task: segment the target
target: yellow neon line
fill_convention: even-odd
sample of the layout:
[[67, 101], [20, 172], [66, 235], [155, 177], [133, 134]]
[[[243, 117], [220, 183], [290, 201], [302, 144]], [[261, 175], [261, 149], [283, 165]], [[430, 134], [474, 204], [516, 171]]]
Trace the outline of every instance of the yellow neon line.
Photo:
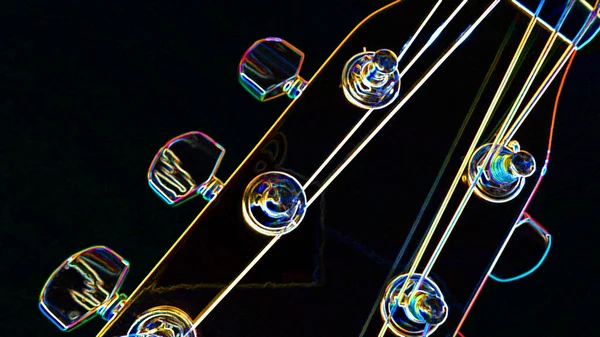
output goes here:
[[[358, 122], [338, 145], [334, 150], [325, 160], [320, 166], [307, 181], [302, 188], [302, 190], [306, 190], [318, 175], [332, 159], [346, 143], [360, 127], [364, 122], [371, 114], [374, 110], [373, 108], [368, 110]], [[308, 205], [312, 203], [311, 201]]]
[[[440, 207], [424, 240], [420, 247], [408, 273], [409, 280], [415, 272], [418, 265], [424, 254], [426, 249], [445, 210], [453, 194], [456, 187], [460, 181], [463, 173], [479, 141], [487, 126], [495, 108], [499, 101], [505, 86], [511, 75], [535, 25], [535, 20], [531, 20], [527, 29], [518, 47], [499, 87], [473, 140], [465, 157], [462, 162], [460, 167], [448, 192]], [[405, 283], [400, 292], [401, 299], [409, 283]]]
[[281, 237], [283, 235], [281, 234], [274, 237], [245, 268], [227, 287], [220, 291], [218, 295], [208, 304], [194, 320], [194, 323], [189, 331], [192, 331], [197, 328], [200, 324], [216, 307], [227, 295], [241, 280], [262, 258], [274, 245]]
[[[118, 312], [114, 318], [103, 327], [97, 335], [97, 337], [102, 337], [112, 326], [128, 308], [131, 303], [137, 298], [148, 280], [154, 273], [173, 250], [191, 229], [208, 207], [215, 199], [213, 199], [197, 216], [188, 227], [147, 275], [131, 294], [123, 309]], [[385, 10], [400, 3], [403, 0], [396, 0], [372, 13], [360, 22], [342, 41], [332, 53], [324, 62], [307, 83], [307, 87], [312, 83], [323, 69], [327, 66], [330, 61], [344, 45], [351, 36], [365, 23], [376, 15]], [[293, 100], [248, 155], [231, 175], [223, 185], [223, 189], [241, 168], [257, 150], [262, 143], [271, 133], [288, 112], [294, 104], [296, 100]]]
[[[504, 123], [501, 129], [496, 136], [496, 140], [501, 139], [506, 132], [509, 124], [511, 122], [519, 107], [525, 98], [525, 96], [533, 84], [533, 81], [537, 76], [542, 67], [543, 63], [547, 57], [550, 50], [556, 39], [558, 31], [554, 31], [549, 38], [546, 43], [542, 52], [538, 58], [531, 73], [529, 75], [526, 81], [524, 86], [519, 93], [517, 99], [514, 103], [506, 119], [507, 122]], [[565, 10], [567, 16], [576, 0], [571, 0], [568, 7]], [[496, 141], [493, 145], [497, 145]]]
[[572, 47], [570, 47], [566, 50], [554, 66], [549, 74], [544, 81], [537, 90], [533, 96], [525, 107], [511, 128], [510, 127], [503, 139], [502, 143], [507, 144], [514, 135], [533, 109], [543, 94], [548, 89], [549, 85], [544, 86], [548, 81], [552, 81], [556, 77], [558, 72], [562, 69], [566, 61], [576, 50], [573, 44]]

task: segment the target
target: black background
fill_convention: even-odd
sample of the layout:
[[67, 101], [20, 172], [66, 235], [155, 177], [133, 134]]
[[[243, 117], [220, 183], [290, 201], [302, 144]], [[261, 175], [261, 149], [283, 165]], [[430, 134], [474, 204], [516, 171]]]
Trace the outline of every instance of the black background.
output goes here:
[[[284, 99], [260, 105], [238, 85], [237, 70], [239, 59], [251, 42], [266, 36], [281, 36], [306, 53], [303, 75], [308, 79], [355, 24], [388, 1], [373, 0], [288, 2], [268, 0], [241, 2], [208, 0], [192, 2], [128, 1], [100, 2], [52, 1], [22, 1], [0, 12], [0, 100], [2, 200], [0, 204], [1, 252], [0, 329], [3, 336], [63, 336], [37, 309], [39, 292], [49, 274], [69, 255], [91, 245], [101, 244], [113, 248], [133, 264], [122, 291], [131, 292], [205, 204], [198, 198], [178, 208], [169, 208], [148, 188], [145, 172], [157, 149], [174, 136], [194, 129], [208, 133], [228, 150], [218, 175], [225, 179], [261, 137], [288, 102]], [[550, 170], [528, 211], [553, 233], [553, 248], [545, 264], [529, 278], [508, 285], [488, 282], [463, 330], [466, 336], [576, 336], [596, 334], [593, 326], [597, 300], [595, 274], [597, 270], [598, 196], [600, 109], [597, 104], [600, 91], [600, 42], [598, 38], [577, 54], [560, 103]], [[69, 335], [93, 337], [103, 323], [97, 319]]]

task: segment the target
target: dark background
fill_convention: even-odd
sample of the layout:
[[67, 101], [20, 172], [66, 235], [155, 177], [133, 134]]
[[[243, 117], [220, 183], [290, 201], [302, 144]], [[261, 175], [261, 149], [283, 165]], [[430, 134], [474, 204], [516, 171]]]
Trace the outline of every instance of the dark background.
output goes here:
[[[78, 2], [72, 1], [22, 1], [12, 7], [5, 3], [0, 14], [0, 117], [2, 142], [0, 174], [3, 189], [0, 206], [1, 252], [0, 329], [3, 336], [63, 336], [37, 309], [38, 295], [48, 275], [69, 255], [91, 245], [101, 244], [113, 248], [133, 264], [122, 292], [131, 292], [205, 204], [198, 198], [176, 209], [168, 208], [148, 187], [145, 173], [157, 149], [173, 136], [193, 130], [206, 132], [228, 149], [219, 174], [224, 181], [289, 102], [283, 99], [265, 104], [257, 103], [237, 82], [237, 65], [242, 54], [253, 41], [266, 36], [281, 36], [305, 52], [304, 77], [309, 78], [343, 38], [362, 18], [390, 1], [368, 0], [341, 1], [333, 0], [290, 2], [268, 0], [241, 2], [206, 0], [176, 3], [153, 1]], [[577, 55], [562, 96], [555, 133], [552, 164], [529, 212], [553, 234], [553, 248], [545, 264], [529, 278], [508, 285], [488, 282], [464, 328], [465, 336], [567, 336], [592, 334], [597, 297], [593, 270], [597, 272], [598, 196], [600, 109], [597, 104], [600, 91], [600, 39], [595, 40]], [[69, 335], [93, 337], [103, 323], [97, 319]]]

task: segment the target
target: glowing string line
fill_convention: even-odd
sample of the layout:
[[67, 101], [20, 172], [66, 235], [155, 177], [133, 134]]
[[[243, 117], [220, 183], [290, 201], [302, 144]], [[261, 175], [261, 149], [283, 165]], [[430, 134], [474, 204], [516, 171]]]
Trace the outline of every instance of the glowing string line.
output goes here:
[[[475, 189], [476, 184], [471, 184], [460, 203], [429, 261], [424, 270], [415, 289], [419, 289], [425, 279], [428, 275], [440, 254], [456, 224], [459, 218], [467, 204]], [[574, 0], [571, 0], [570, 5], [564, 12], [559, 24], [554, 32], [550, 37], [543, 51], [537, 61], [532, 72], [530, 73], [529, 78], [525, 86], [520, 92], [522, 98], [524, 95], [523, 91], [527, 91], [530, 87], [530, 83], [537, 74], [540, 66], [546, 57], [549, 50], [556, 38], [557, 32], [574, 2]], [[494, 149], [500, 142], [502, 136], [517, 111], [513, 109], [503, 124], [502, 128], [497, 135], [495, 140], [491, 148]], [[478, 181], [484, 171], [483, 169], [498, 150], [494, 150], [489, 152], [486, 156], [473, 181]], [[467, 160], [471, 157], [470, 155], [464, 158]], [[517, 105], [516, 101], [513, 106]], [[556, 76], [556, 72], [552, 75]], [[561, 63], [562, 59], [558, 62]]]
[[197, 318], [192, 326], [185, 336], [188, 336], [189, 332], [195, 330], [199, 325], [214, 309], [227, 295], [241, 280], [262, 258], [282, 236], [281, 234], [274, 237], [258, 254], [246, 267], [227, 287], [220, 291], [218, 295], [211, 301], [207, 307], [206, 306]]
[[[414, 94], [432, 75], [445, 61], [466, 39], [490, 13], [496, 6], [500, 0], [496, 0], [459, 38], [453, 45], [420, 80], [403, 99], [386, 117], [378, 126], [351, 154], [325, 182], [307, 203], [306, 207], [308, 208], [328, 186], [370, 141]], [[274, 237], [265, 247], [231, 283], [218, 294], [200, 314], [195, 320], [193, 325], [190, 331], [194, 330], [222, 300], [241, 280], [268, 251], [278, 240], [282, 236], [281, 234]]]
[[439, 0], [436, 4], [425, 19], [423, 21], [415, 33], [409, 40], [403, 48], [399, 56], [398, 57], [398, 62], [401, 62], [400, 61], [408, 50], [414, 41], [418, 36], [426, 24], [430, 19], [433, 15], [443, 0]]
[[433, 43], [441, 33], [454, 18], [466, 4], [469, 0], [463, 0], [463, 2], [455, 9], [444, 23], [435, 31], [427, 42], [419, 51], [415, 56], [404, 69], [400, 75], [401, 79], [406, 73], [414, 64], [420, 57]]
[[[440, 220], [443, 212], [447, 206], [453, 193], [461, 178], [461, 175], [464, 171], [471, 156], [489, 121], [503, 91], [514, 69], [532, 30], [535, 25], [535, 20], [531, 20], [527, 29], [518, 47], [499, 87], [477, 132], [471, 145], [445, 198], [442, 203], [438, 212], [432, 223], [431, 227], [424, 240], [408, 273], [409, 280], [414, 274], [419, 263], [432, 237], [436, 227]], [[408, 282], [405, 282], [400, 290], [401, 298], [408, 287]]]
[[315, 172], [307, 181], [302, 188], [303, 191], [306, 190], [318, 175], [333, 158], [339, 151], [347, 142], [358, 129], [371, 114], [374, 110], [373, 108], [368, 110], [359, 121], [344, 138], [338, 145], [334, 150], [326, 159]]

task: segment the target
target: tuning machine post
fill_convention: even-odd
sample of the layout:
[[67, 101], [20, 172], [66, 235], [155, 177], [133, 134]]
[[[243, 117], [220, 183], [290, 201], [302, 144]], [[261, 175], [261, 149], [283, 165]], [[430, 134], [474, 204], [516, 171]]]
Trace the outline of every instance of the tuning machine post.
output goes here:
[[181, 135], [172, 139], [159, 149], [152, 162], [149, 169], [147, 178], [151, 189], [168, 204], [173, 206], [177, 206], [199, 194], [207, 201], [211, 201], [221, 191], [223, 184], [215, 175], [226, 151], [223, 147], [207, 135], [198, 131], [193, 131]]
[[[403, 337], [422, 337], [431, 335], [437, 328], [447, 320], [449, 310], [442, 292], [435, 282], [428, 277], [424, 277], [420, 274], [414, 274], [410, 276], [406, 274], [401, 274], [392, 280], [387, 286], [383, 297], [380, 303], [380, 311], [382, 318], [388, 329], [392, 331], [396, 336]], [[420, 285], [418, 289], [415, 288]]]
[[54, 271], [44, 286], [40, 296], [39, 306], [42, 312], [60, 329], [64, 331], [70, 331], [81, 325], [90, 319], [98, 315], [107, 321], [111, 320], [115, 315], [125, 304], [127, 296], [118, 292], [129, 269], [129, 263], [109, 248], [102, 246], [96, 246], [81, 251], [71, 256]]
[[[484, 200], [495, 203], [502, 203], [507, 202], [513, 199], [520, 193], [524, 186], [526, 179], [535, 173], [536, 169], [536, 162], [533, 156], [529, 152], [521, 150], [519, 143], [515, 139], [504, 146], [498, 145], [493, 147], [492, 144], [484, 144], [476, 150], [471, 158], [466, 174], [463, 177], [463, 181], [469, 185], [475, 184], [474, 193]], [[491, 152], [493, 153], [484, 167], [485, 159]]]
[[238, 70], [239, 80], [242, 86], [253, 96], [260, 101], [264, 102], [286, 94], [289, 98], [294, 99], [300, 96], [305, 88], [307, 83], [299, 74], [304, 58], [304, 53], [283, 39], [275, 37], [269, 37], [255, 42], [244, 54], [240, 62]]
[[350, 103], [362, 109], [381, 109], [386, 107], [396, 100], [399, 95], [400, 89], [400, 74], [397, 68], [398, 62], [398, 58], [394, 52], [388, 49], [381, 49], [375, 52], [371, 51], [367, 51], [354, 55], [346, 64], [342, 73], [342, 88], [345, 96]]

